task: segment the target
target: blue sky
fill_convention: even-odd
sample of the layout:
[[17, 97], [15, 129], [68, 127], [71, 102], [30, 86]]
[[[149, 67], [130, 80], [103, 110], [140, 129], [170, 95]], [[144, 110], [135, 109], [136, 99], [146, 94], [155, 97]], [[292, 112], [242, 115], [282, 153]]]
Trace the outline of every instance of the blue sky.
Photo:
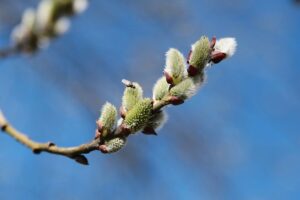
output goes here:
[[[70, 31], [55, 41], [46, 49], [33, 56], [16, 56], [0, 61], [0, 106], [14, 125], [34, 139], [40, 141], [53, 141], [62, 146], [76, 145], [90, 140], [94, 133], [95, 123], [100, 107], [108, 100], [119, 107], [123, 88], [121, 78], [139, 82], [144, 88], [146, 96], [151, 96], [152, 85], [161, 76], [164, 63], [164, 53], [172, 46], [187, 54], [191, 44], [202, 35], [222, 37], [231, 36], [238, 38], [238, 49], [235, 56], [209, 69], [207, 83], [196, 96], [181, 106], [168, 108], [169, 120], [157, 138], [140, 134], [131, 137], [125, 149], [113, 155], [103, 155], [98, 152], [89, 153], [90, 167], [81, 166], [68, 159], [43, 153], [37, 156], [4, 134], [0, 135], [0, 196], [4, 199], [52, 199], [174, 199], [276, 200], [300, 198], [300, 159], [299, 114], [300, 110], [299, 95], [299, 63], [300, 8], [291, 1], [243, 1], [236, 0], [187, 1], [130, 1], [92, 1], [88, 10], [73, 20]], [[23, 10], [29, 6], [37, 6], [35, 1], [28, 2], [0, 0], [1, 15], [0, 24], [0, 46], [8, 45], [10, 31], [18, 22]]]

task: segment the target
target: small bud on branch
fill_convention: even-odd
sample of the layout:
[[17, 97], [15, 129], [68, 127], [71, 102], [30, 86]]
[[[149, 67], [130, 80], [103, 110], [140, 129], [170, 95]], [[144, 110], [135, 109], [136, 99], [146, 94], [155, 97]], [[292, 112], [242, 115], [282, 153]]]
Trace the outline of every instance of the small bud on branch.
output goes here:
[[115, 107], [111, 104], [107, 102], [107, 103], [104, 104], [101, 111], [101, 115], [98, 121], [97, 122], [98, 126], [98, 130], [101, 134], [100, 133], [101, 137], [105, 137], [112, 132], [116, 125], [117, 119], [117, 111]]
[[125, 80], [122, 81], [126, 86], [122, 99], [122, 115], [126, 115], [126, 113], [132, 109], [138, 102], [142, 100], [143, 96], [143, 92], [142, 88], [139, 84], [135, 82], [132, 82]]
[[[166, 105], [178, 105], [183, 103], [194, 95], [205, 81], [205, 69], [213, 63], [217, 63], [232, 56], [235, 52], [237, 44], [234, 38], [224, 38], [217, 41], [214, 37], [210, 43], [207, 37], [203, 36], [197, 42], [193, 44], [187, 62], [179, 51], [175, 49], [170, 49], [166, 54], [166, 64], [164, 72], [165, 76], [158, 79], [153, 88], [153, 99], [143, 97], [143, 91], [141, 86], [137, 83], [126, 80], [122, 80], [126, 87], [122, 99], [122, 105], [120, 109], [121, 118], [117, 121], [117, 112], [116, 107], [109, 103], [105, 103], [102, 108], [100, 117], [96, 123], [96, 134], [94, 139], [89, 143], [73, 147], [59, 147], [50, 142], [44, 143], [39, 143], [30, 139], [24, 134], [18, 131], [8, 123], [0, 110], [0, 124], [1, 130], [37, 153], [44, 152], [66, 156], [84, 165], [88, 164], [87, 158], [83, 155], [95, 150], [99, 150], [103, 153], [111, 153], [116, 152], [124, 147], [129, 136], [139, 131], [149, 135], [157, 135], [156, 131], [165, 123], [167, 116], [163, 109]], [[21, 35], [15, 35], [23, 42], [30, 42], [30, 44], [24, 43], [27, 50], [34, 50], [33, 40], [35, 32], [25, 32]], [[23, 18], [24, 24], [22, 23], [19, 28], [23, 30], [23, 25], [32, 26], [32, 22], [35, 17], [34, 11], [29, 11]], [[50, 10], [54, 9], [57, 14], [63, 11], [52, 6]], [[52, 17], [46, 16], [46, 19], [58, 18], [53, 16]], [[48, 0], [44, 0], [41, 2], [48, 2]], [[185, 63], [189, 63], [187, 68]], [[84, 0], [75, 0], [79, 2]], [[67, 13], [66, 9], [63, 13]], [[26, 40], [22, 40], [23, 36]], [[65, 0], [67, 2], [72, 0]]]
[[184, 57], [177, 49], [171, 48], [166, 54], [166, 64], [164, 72], [166, 79], [167, 82], [172, 85], [175, 85], [182, 81], [185, 76], [185, 62], [186, 62]]
[[151, 115], [151, 114], [153, 103], [151, 99], [147, 98], [148, 99], [144, 99], [137, 103], [127, 114], [124, 120], [124, 125], [129, 129], [131, 133], [137, 132], [138, 131], [145, 127]]

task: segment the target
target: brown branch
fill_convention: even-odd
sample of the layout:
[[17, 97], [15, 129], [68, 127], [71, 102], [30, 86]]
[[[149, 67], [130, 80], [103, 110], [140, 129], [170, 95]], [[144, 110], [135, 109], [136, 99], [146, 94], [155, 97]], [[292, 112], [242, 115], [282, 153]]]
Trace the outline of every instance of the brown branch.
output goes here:
[[51, 142], [43, 143], [39, 143], [34, 141], [29, 138], [23, 133], [22, 133], [14, 128], [13, 126], [8, 123], [4, 116], [2, 112], [0, 110], [0, 126], [2, 131], [15, 139], [15, 140], [29, 148], [35, 153], [37, 154], [43, 152], [48, 152], [48, 153], [60, 155], [68, 157], [82, 164], [86, 165], [88, 164], [88, 160], [81, 154], [86, 154], [92, 152], [90, 151], [99, 150], [100, 140], [99, 138], [93, 140], [89, 143], [83, 144], [78, 146], [70, 147], [59, 147], [55, 145], [55, 144]]
[[7, 58], [7, 57], [15, 54], [19, 52], [19, 48], [15, 47], [17, 46], [11, 46], [13, 47], [9, 47], [2, 49], [0, 49], [0, 58]]
[[[83, 144], [77, 146], [71, 147], [60, 147], [51, 142], [41, 143], [32, 140], [25, 134], [19, 131], [12, 125], [7, 121], [4, 115], [0, 109], [0, 127], [3, 132], [12, 137], [18, 142], [22, 144], [27, 147], [33, 151], [33, 153], [38, 154], [42, 152], [47, 152], [53, 154], [65, 156], [75, 160], [79, 163], [86, 165], [89, 163], [86, 157], [81, 154], [87, 154], [93, 151], [98, 150], [101, 143], [102, 145], [100, 137], [96, 138], [89, 143]], [[163, 101], [156, 101], [153, 106], [153, 112], [159, 111], [163, 107], [169, 104], [168, 101], [161, 100]], [[114, 132], [111, 136], [113, 138], [122, 136], [127, 137], [130, 135], [123, 131], [121, 124]]]
[[[86, 154], [92, 152], [90, 151], [98, 150], [102, 151], [101, 147], [104, 143], [105, 139], [108, 140], [119, 137], [127, 138], [132, 134], [129, 130], [124, 127], [122, 122], [110, 135], [106, 136], [106, 138], [102, 138], [100, 133], [98, 129], [96, 129], [96, 134], [94, 139], [90, 143], [82, 144], [78, 146], [70, 147], [57, 147], [54, 143], [50, 142], [45, 143], [41, 143], [31, 140], [26, 134], [22, 133], [9, 124], [4, 115], [0, 109], [0, 127], [3, 132], [12, 137], [18, 142], [31, 149], [33, 153], [38, 154], [42, 152], [48, 152], [48, 153], [60, 155], [68, 157], [82, 164], [88, 165], [88, 161], [86, 157], [81, 154]], [[169, 93], [161, 100], [154, 100], [153, 103], [152, 114], [156, 113], [160, 111], [164, 107], [171, 104], [176, 105], [183, 103], [183, 99], [181, 102]]]

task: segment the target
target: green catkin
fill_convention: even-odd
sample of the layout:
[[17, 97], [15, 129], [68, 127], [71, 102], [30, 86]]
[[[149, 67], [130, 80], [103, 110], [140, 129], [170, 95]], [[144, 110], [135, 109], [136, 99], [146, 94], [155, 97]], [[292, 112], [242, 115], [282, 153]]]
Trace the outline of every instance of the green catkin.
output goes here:
[[166, 63], [165, 70], [172, 79], [173, 83], [172, 84], [176, 85], [182, 81], [185, 75], [186, 70], [185, 68], [185, 64], [186, 62], [184, 57], [180, 51], [179, 53], [179, 50], [172, 48], [166, 53]]
[[142, 129], [147, 123], [151, 115], [152, 107], [153, 107], [152, 102], [152, 100], [148, 98], [146, 98], [136, 104], [127, 114], [124, 120], [124, 123], [127, 128], [130, 129], [131, 133], [137, 132], [138, 131]]
[[141, 86], [137, 83], [133, 82], [131, 87], [128, 86], [126, 87], [122, 98], [122, 105], [124, 108], [126, 112], [132, 109], [138, 102], [142, 100], [143, 96], [143, 91]]
[[183, 100], [184, 100], [191, 97], [196, 92], [197, 88], [193, 79], [194, 78], [188, 78], [186, 79], [177, 85], [172, 88], [171, 87], [170, 93], [171, 95], [179, 98]]
[[202, 70], [206, 65], [208, 62], [210, 58], [211, 50], [210, 43], [209, 39], [205, 36], [202, 36], [197, 42], [192, 45], [192, 52], [190, 57], [189, 64], [198, 69], [198, 70]]
[[118, 151], [124, 147], [126, 143], [126, 138], [122, 137], [118, 137], [114, 138], [105, 142], [105, 146], [106, 146], [107, 153], [113, 153]]
[[166, 121], [167, 119], [167, 115], [165, 111], [159, 111], [156, 113], [152, 114], [152, 115], [149, 120], [146, 126], [146, 127], [150, 127], [154, 129], [154, 130], [159, 128], [163, 126], [163, 125]]
[[104, 137], [108, 134], [115, 128], [117, 117], [117, 111], [115, 107], [111, 104], [107, 102], [107, 103], [104, 104], [101, 111], [101, 115], [99, 119], [99, 120], [102, 124], [102, 136]]
[[153, 88], [153, 99], [156, 100], [162, 100], [168, 92], [169, 88], [170, 85], [166, 82], [166, 78], [164, 77], [160, 77], [162, 78], [158, 79]]

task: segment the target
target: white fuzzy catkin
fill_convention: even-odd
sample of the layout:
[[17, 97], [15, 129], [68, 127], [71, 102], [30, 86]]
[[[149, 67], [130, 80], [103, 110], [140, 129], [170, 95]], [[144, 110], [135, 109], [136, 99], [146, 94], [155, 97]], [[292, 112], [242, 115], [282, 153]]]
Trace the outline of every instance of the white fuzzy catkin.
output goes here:
[[143, 96], [143, 90], [141, 86], [137, 83], [135, 82], [131, 82], [127, 80], [122, 80], [122, 81], [125, 85], [130, 84], [133, 86], [126, 86], [122, 99], [122, 105], [124, 108], [126, 112], [132, 109], [138, 102], [142, 100]]
[[191, 48], [192, 50], [189, 61], [189, 64], [198, 69], [198, 70], [202, 70], [206, 65], [208, 62], [209, 61], [211, 52], [210, 43], [209, 39], [205, 36], [202, 36], [198, 41], [193, 44]]
[[17, 26], [14, 29], [12, 33], [12, 38], [16, 43], [23, 42], [21, 41], [25, 39], [24, 38], [28, 37], [29, 34], [31, 34], [35, 21], [36, 15], [35, 16], [35, 11], [32, 9], [28, 9], [24, 12], [21, 23]]
[[196, 84], [193, 78], [188, 78], [186, 79], [171, 89], [170, 92], [171, 95], [179, 98], [183, 100], [184, 100], [191, 97], [196, 93], [198, 88], [199, 88], [198, 84]]
[[174, 84], [176, 85], [177, 84], [183, 79], [186, 74], [185, 65], [186, 62], [184, 57], [180, 51], [176, 49], [172, 48], [168, 50], [166, 54], [166, 59], [165, 72], [167, 72], [170, 77], [171, 75]]
[[55, 33], [58, 35], [61, 35], [68, 31], [68, 30], [70, 27], [70, 20], [68, 18], [64, 17], [60, 18], [55, 24], [55, 28], [54, 26]]
[[73, 9], [75, 13], [81, 13], [87, 9], [88, 5], [88, 1], [86, 0], [74, 0], [73, 5]]
[[36, 12], [37, 18], [37, 28], [39, 32], [41, 32], [48, 31], [46, 30], [49, 25], [49, 24], [51, 21], [52, 16], [54, 11], [54, 2], [50, 0], [42, 0], [39, 5]]
[[222, 38], [216, 41], [216, 43], [214, 47], [215, 50], [226, 54], [226, 57], [230, 57], [233, 56], [236, 50], [237, 44], [236, 39], [231, 37], [227, 37], [229, 38]]
[[21, 23], [15, 27], [12, 33], [11, 37], [13, 41], [16, 45], [22, 47], [23, 52], [31, 52], [35, 51], [39, 48], [43, 48], [48, 46], [50, 40], [53, 38], [63, 34], [69, 29], [70, 25], [69, 19], [68, 19], [71, 15], [83, 12], [88, 6], [88, 0], [41, 0], [39, 4], [36, 9], [26, 10], [23, 16]]
[[106, 102], [103, 106], [101, 111], [101, 115], [99, 119], [103, 126], [105, 133], [101, 133], [105, 135], [104, 136], [113, 130], [117, 122], [117, 111], [115, 107], [115, 106], [108, 102]]
[[162, 78], [158, 79], [153, 88], [153, 99], [156, 100], [162, 100], [168, 92], [169, 88], [169, 84], [166, 82], [166, 78], [164, 77], [160, 77]]
[[166, 112], [162, 110], [155, 114], [153, 114], [150, 118], [148, 123], [147, 126], [151, 127], [156, 130], [156, 131], [161, 129], [168, 119], [168, 116]]

